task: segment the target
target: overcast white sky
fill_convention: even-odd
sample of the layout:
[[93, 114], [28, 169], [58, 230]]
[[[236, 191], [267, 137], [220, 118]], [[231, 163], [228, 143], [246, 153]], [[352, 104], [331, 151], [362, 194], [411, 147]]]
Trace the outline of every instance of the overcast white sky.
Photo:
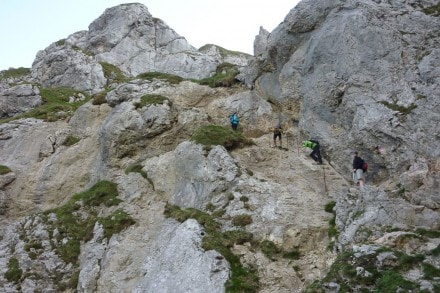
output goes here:
[[270, 32], [283, 21], [290, 10], [295, 7], [299, 0], [157, 0], [124, 1], [110, 0], [0, 0], [0, 70], [22, 67], [31, 67], [37, 52], [44, 49], [52, 43], [66, 37], [75, 32], [88, 29], [88, 25], [102, 14], [105, 9], [124, 3], [138, 2], [146, 5], [153, 17], [160, 18], [180, 35], [186, 38], [189, 43], [197, 48], [207, 44], [215, 44], [231, 50], [253, 54], [253, 42], [261, 25]]

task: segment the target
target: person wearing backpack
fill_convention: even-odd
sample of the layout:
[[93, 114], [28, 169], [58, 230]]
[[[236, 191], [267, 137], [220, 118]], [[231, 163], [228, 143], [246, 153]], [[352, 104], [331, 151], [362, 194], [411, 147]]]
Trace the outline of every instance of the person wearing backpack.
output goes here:
[[229, 120], [231, 124], [231, 126], [234, 131], [237, 130], [238, 124], [239, 124], [239, 120], [238, 116], [236, 112], [234, 112], [234, 113], [230, 115]]
[[322, 159], [320, 152], [320, 146], [318, 141], [311, 139], [310, 139], [303, 142], [303, 147], [307, 147], [311, 149], [312, 149], [312, 151], [309, 155], [313, 160], [319, 164], [323, 164]]
[[354, 155], [352, 165], [353, 179], [356, 184], [357, 185], [362, 188], [363, 187], [365, 182], [364, 177], [364, 161], [359, 155], [357, 151], [353, 153], [355, 154]]
[[273, 129], [273, 141], [274, 147], [277, 147], [277, 143], [276, 141], [277, 137], [279, 139], [280, 147], [281, 149], [282, 145], [282, 128], [280, 124], [277, 124]]

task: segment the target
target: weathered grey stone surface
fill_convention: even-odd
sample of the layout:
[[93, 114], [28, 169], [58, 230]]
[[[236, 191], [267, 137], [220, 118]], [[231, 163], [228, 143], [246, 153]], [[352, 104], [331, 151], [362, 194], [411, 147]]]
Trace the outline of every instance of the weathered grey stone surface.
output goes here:
[[45, 87], [68, 87], [91, 93], [95, 93], [103, 90], [107, 80], [104, 75], [102, 66], [92, 57], [87, 55], [78, 48], [67, 45], [64, 43], [60, 44], [57, 42], [52, 44], [46, 49], [39, 51], [32, 65], [31, 72], [33, 79], [41, 84]]
[[229, 276], [229, 266], [224, 257], [215, 251], [204, 251], [201, 247], [201, 243], [203, 230], [199, 223], [192, 218], [179, 225], [171, 224], [165, 225], [154, 245], [150, 249], [150, 253], [143, 266], [143, 278], [138, 285], [134, 288], [133, 292], [208, 292], [224, 292], [223, 286]]
[[[412, 166], [420, 159], [425, 159], [435, 165], [440, 152], [436, 144], [439, 136], [440, 107], [438, 101], [438, 69], [432, 65], [440, 63], [438, 49], [440, 31], [439, 18], [425, 12], [425, 8], [435, 5], [436, 1], [424, 1], [416, 5], [411, 1], [390, 2], [384, 1], [367, 2], [351, 1], [301, 1], [286, 17], [284, 21], [269, 35], [266, 54], [262, 54], [263, 60], [253, 62], [253, 69], [247, 69], [247, 83], [255, 81], [256, 88], [269, 99], [289, 106], [295, 103], [302, 105], [294, 109], [300, 114], [299, 125], [308, 136], [319, 138], [326, 149], [326, 157], [336, 164], [340, 173], [350, 174], [350, 153], [357, 149], [369, 162], [373, 172], [367, 177], [376, 183], [382, 182]], [[380, 157], [372, 151], [377, 145], [385, 148], [386, 155]], [[426, 191], [432, 196], [438, 193], [433, 186]], [[429, 173], [438, 182], [438, 171]], [[266, 36], [263, 31], [261, 36], [256, 38], [256, 43]], [[272, 70], [266, 71], [269, 63]]]
[[30, 84], [20, 84], [16, 85], [5, 83], [0, 83], [0, 118], [5, 118], [14, 116], [28, 111], [42, 104], [42, 100], [40, 94], [40, 92], [37, 86]]

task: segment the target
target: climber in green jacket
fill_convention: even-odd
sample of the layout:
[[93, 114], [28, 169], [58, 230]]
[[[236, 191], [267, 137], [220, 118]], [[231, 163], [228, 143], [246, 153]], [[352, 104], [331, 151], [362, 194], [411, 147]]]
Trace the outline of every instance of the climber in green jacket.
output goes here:
[[307, 147], [313, 150], [312, 151], [310, 154], [310, 158], [311, 156], [313, 160], [319, 164], [323, 164], [320, 152], [320, 147], [319, 142], [315, 140], [309, 139], [310, 140], [303, 141], [303, 147]]

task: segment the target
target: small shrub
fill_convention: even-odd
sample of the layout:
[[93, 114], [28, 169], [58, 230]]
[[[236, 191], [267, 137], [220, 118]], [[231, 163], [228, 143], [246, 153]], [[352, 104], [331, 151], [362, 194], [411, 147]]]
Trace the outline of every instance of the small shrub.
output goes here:
[[246, 196], [241, 196], [240, 199], [240, 201], [244, 202], [248, 202], [249, 200], [250, 199]]
[[2, 175], [12, 172], [12, 171], [9, 167], [2, 165], [0, 165], [0, 175]]
[[168, 81], [171, 84], [178, 84], [185, 79], [182, 78], [182, 77], [175, 75], [165, 73], [157, 72], [145, 72], [147, 73], [142, 73], [137, 76], [137, 78], [143, 79], [146, 80], [151, 80], [156, 79]]
[[291, 250], [293, 251], [283, 252], [282, 254], [283, 258], [292, 259], [299, 259], [301, 255], [299, 251], [295, 250]]
[[260, 248], [261, 250], [269, 259], [274, 260], [276, 255], [282, 251], [271, 241], [269, 240], [265, 240], [260, 243]]
[[215, 210], [215, 207], [213, 203], [208, 203], [205, 207], [205, 208], [207, 211], [211, 211], [211, 212]]
[[78, 257], [80, 254], [80, 241], [77, 239], [69, 239], [67, 242], [56, 249], [57, 252], [65, 263], [70, 263], [74, 265], [76, 265], [78, 261]]
[[75, 144], [80, 141], [80, 138], [77, 137], [72, 135], [68, 135], [63, 142], [62, 145], [67, 146], [71, 146]]
[[8, 269], [3, 276], [10, 282], [18, 283], [21, 280], [23, 272], [19, 265], [19, 262], [17, 258], [13, 257], [11, 258], [10, 258], [7, 265]]
[[162, 104], [169, 99], [165, 97], [160, 95], [147, 94], [143, 96], [142, 96], [140, 100], [140, 102], [135, 104], [136, 109], [145, 107], [146, 106], [156, 104]]
[[252, 141], [247, 139], [240, 133], [231, 129], [227, 128], [223, 126], [215, 125], [207, 125], [199, 128], [195, 131], [191, 138], [192, 140], [209, 148], [214, 145], [221, 145], [225, 147], [228, 151], [247, 145], [253, 145]]
[[106, 99], [107, 91], [103, 91], [92, 95], [91, 100], [92, 98], [92, 104], [95, 105], [99, 105], [103, 104], [107, 102]]
[[252, 223], [252, 219], [251, 215], [247, 214], [241, 214], [243, 215], [238, 215], [233, 217], [232, 220], [232, 225], [236, 226], [240, 226], [243, 227]]
[[56, 47], [57, 46], [64, 46], [65, 44], [66, 39], [61, 39], [55, 42]]
[[325, 205], [325, 211], [328, 213], [334, 213], [334, 208], [336, 204], [335, 200], [330, 202]]

